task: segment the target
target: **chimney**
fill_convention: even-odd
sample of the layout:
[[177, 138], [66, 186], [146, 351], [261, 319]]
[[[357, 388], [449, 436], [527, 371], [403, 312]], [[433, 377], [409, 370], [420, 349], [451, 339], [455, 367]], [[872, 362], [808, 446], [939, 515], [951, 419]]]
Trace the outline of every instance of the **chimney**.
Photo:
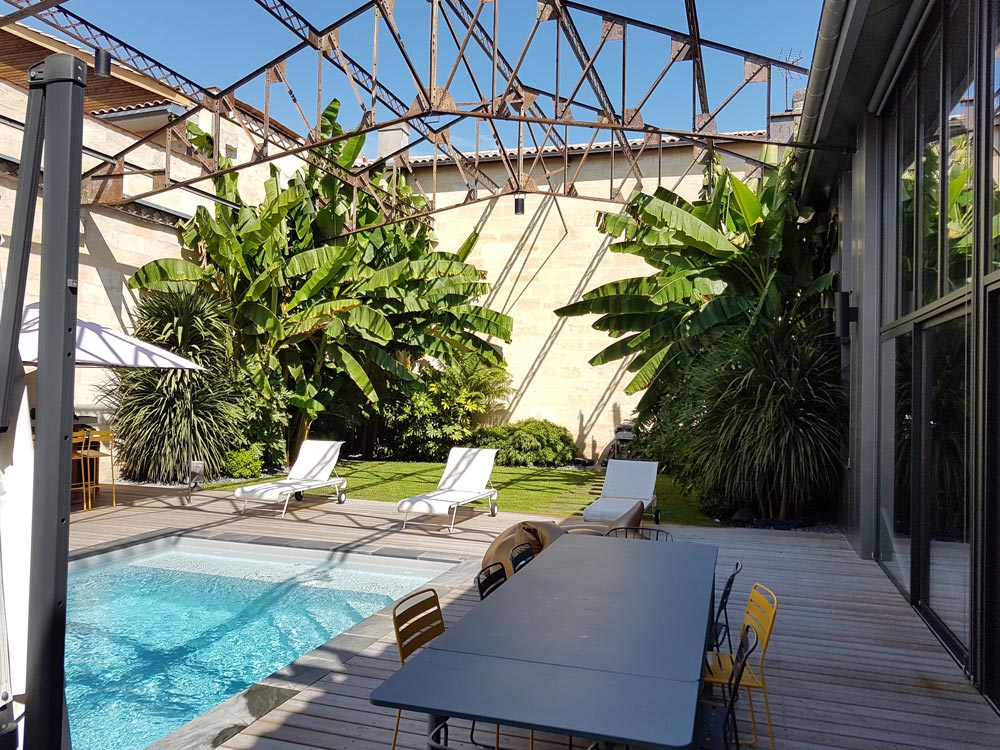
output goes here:
[[[377, 154], [379, 159], [386, 155], [395, 153], [406, 148], [408, 141], [409, 127], [404, 122], [378, 130], [378, 150]], [[392, 166], [394, 160], [390, 158], [386, 164]]]

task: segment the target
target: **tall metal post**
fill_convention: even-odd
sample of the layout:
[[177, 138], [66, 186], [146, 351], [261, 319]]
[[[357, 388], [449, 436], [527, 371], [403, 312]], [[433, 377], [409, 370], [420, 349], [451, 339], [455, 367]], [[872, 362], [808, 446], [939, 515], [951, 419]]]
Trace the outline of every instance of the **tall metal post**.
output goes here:
[[[86, 63], [68, 54], [53, 54], [28, 71], [32, 97], [40, 89], [45, 100], [43, 134], [24, 134], [45, 139], [38, 368], [38, 403], [36, 409], [36, 433], [28, 614], [27, 671], [24, 750], [51, 750], [63, 746], [65, 713], [64, 670], [70, 495], [71, 449], [80, 219], [80, 194], [82, 159], [83, 101], [86, 82]], [[17, 199], [35, 200], [36, 196], [19, 191]]]

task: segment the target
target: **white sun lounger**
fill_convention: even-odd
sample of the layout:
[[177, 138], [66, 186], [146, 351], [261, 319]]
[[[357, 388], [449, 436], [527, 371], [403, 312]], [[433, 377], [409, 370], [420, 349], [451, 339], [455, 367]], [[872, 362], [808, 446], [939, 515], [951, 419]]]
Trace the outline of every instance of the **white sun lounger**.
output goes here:
[[[584, 509], [583, 517], [586, 522], [608, 523], [617, 518], [637, 501], [641, 501], [646, 509], [655, 504], [655, 490], [658, 462], [613, 459], [608, 461], [605, 479], [600, 498]], [[655, 522], [659, 523], [658, 508], [655, 512]]]
[[488, 500], [491, 517], [498, 514], [497, 493], [490, 481], [497, 449], [451, 448], [446, 467], [436, 490], [402, 500], [397, 504], [397, 510], [405, 514], [403, 524], [405, 530], [409, 514], [442, 515], [451, 515], [450, 524], [444, 524], [452, 532], [459, 506], [480, 500]]
[[240, 512], [245, 512], [247, 500], [272, 501], [284, 501], [281, 517], [285, 516], [289, 500], [294, 496], [297, 500], [308, 490], [330, 487], [335, 489], [337, 502], [342, 504], [346, 499], [346, 479], [337, 476], [335, 468], [343, 442], [305, 440], [301, 445], [298, 456], [285, 479], [241, 487], [235, 491], [235, 497], [243, 500], [243, 506]]

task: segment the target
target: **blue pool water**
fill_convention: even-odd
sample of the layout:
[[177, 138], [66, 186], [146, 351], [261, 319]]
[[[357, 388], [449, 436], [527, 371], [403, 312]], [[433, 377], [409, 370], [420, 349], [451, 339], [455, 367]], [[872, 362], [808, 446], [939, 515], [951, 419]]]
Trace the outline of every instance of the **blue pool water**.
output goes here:
[[278, 558], [267, 560], [169, 549], [71, 572], [69, 587], [66, 666], [67, 691], [74, 750], [139, 750], [366, 618], [438, 574], [401, 561], [401, 570], [381, 565], [334, 564]]

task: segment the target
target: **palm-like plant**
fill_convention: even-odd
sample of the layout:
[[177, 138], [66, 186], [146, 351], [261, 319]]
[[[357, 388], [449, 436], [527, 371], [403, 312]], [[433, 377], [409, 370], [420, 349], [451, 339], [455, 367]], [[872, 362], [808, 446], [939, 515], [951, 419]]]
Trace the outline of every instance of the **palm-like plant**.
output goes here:
[[628, 394], [646, 390], [639, 404], [639, 415], [648, 417], [685, 365], [707, 342], [759, 320], [765, 324], [808, 316], [818, 305], [818, 294], [829, 287], [833, 277], [824, 271], [829, 261], [823, 226], [810, 211], [801, 210], [793, 197], [794, 161], [790, 156], [761, 180], [756, 191], [716, 163], [708, 166], [714, 179], [702, 198], [692, 203], [661, 187], [652, 195], [636, 193], [621, 214], [599, 213], [599, 230], [619, 239], [610, 246], [613, 251], [638, 255], [657, 270], [653, 275], [610, 282], [586, 293], [580, 301], [556, 310], [557, 316], [600, 314], [592, 327], [608, 332], [616, 341], [589, 360], [594, 365], [631, 357], [629, 368], [635, 374], [626, 387]]
[[678, 478], [696, 487], [699, 494], [729, 508], [748, 507], [770, 519], [826, 512], [837, 499], [840, 487], [846, 389], [840, 381], [839, 354], [819, 325], [803, 326], [788, 321], [772, 326], [757, 325], [719, 338], [689, 366], [672, 397], [663, 400], [655, 429], [670, 441], [671, 472]]
[[[265, 184], [265, 201], [257, 206], [246, 205], [240, 197], [235, 172], [215, 178], [215, 192], [233, 206], [217, 204], [212, 212], [202, 206], [182, 227], [184, 243], [200, 253], [199, 263], [178, 259], [158, 260], [141, 267], [129, 281], [131, 287], [152, 290], [172, 290], [183, 284], [212, 291], [227, 302], [232, 312], [236, 357], [262, 392], [268, 395], [275, 379], [290, 393], [287, 400], [293, 412], [289, 438], [290, 458], [319, 413], [334, 406], [347, 388], [358, 388], [368, 402], [377, 404], [379, 397], [373, 376], [413, 380], [405, 361], [427, 354], [446, 361], [472, 351], [491, 364], [503, 363], [499, 352], [484, 336], [510, 340], [512, 319], [471, 302], [488, 289], [480, 271], [454, 254], [434, 251], [434, 235], [425, 223], [412, 219], [389, 224], [382, 204], [312, 165], [281, 186], [275, 169]], [[350, 168], [363, 146], [363, 135], [313, 149], [315, 159]], [[400, 179], [394, 185], [383, 176], [373, 178], [378, 188], [395, 195], [396, 204], [417, 211], [426, 203]], [[331, 138], [342, 133], [336, 119], [340, 104], [335, 99], [323, 115], [321, 138]], [[212, 140], [190, 125], [193, 144], [208, 152]], [[342, 235], [349, 220], [356, 230], [373, 229]]]
[[224, 467], [226, 454], [244, 443], [242, 428], [243, 416], [233, 378], [232, 337], [225, 308], [218, 298], [191, 289], [172, 294], [155, 293], [145, 296], [136, 309], [138, 323], [134, 333], [137, 337], [192, 360], [206, 368], [202, 371], [184, 370], [116, 369], [102, 388], [102, 399], [111, 409], [110, 422], [116, 433], [116, 450], [124, 476], [138, 481], [181, 482], [187, 474], [188, 460], [193, 457], [204, 460], [206, 477], [217, 476]]

